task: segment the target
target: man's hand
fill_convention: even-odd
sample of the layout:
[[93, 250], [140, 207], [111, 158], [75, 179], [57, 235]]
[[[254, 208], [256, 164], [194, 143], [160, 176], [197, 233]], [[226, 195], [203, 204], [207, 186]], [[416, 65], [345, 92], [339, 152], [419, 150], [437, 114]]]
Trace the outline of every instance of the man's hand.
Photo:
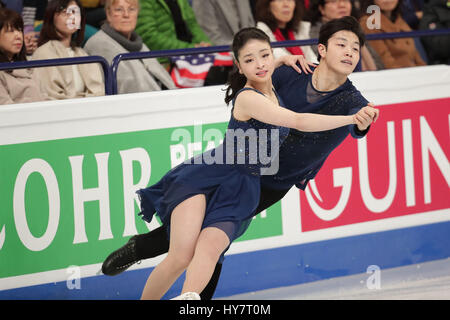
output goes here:
[[355, 115], [355, 123], [360, 131], [364, 131], [365, 130], [370, 126], [372, 122], [374, 122], [378, 119], [379, 115], [379, 110], [375, 108], [373, 104], [369, 102], [368, 106], [364, 107], [358, 111]]

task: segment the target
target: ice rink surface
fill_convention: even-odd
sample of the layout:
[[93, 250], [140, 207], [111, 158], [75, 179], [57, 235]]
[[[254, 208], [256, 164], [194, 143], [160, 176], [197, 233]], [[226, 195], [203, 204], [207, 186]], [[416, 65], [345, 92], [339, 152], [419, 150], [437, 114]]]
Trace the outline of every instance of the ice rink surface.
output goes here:
[[334, 278], [302, 284], [235, 295], [220, 299], [256, 300], [372, 300], [450, 300], [450, 258], [439, 260], [389, 269], [380, 269], [366, 273]]

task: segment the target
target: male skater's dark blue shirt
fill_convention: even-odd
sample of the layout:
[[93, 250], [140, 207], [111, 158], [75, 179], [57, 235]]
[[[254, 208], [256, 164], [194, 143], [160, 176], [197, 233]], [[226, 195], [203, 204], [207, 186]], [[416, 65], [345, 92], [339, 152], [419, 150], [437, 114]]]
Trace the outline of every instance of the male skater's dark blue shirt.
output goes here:
[[[279, 172], [275, 175], [261, 175], [262, 186], [271, 189], [288, 189], [295, 185], [301, 189], [305, 188], [309, 180], [313, 179], [331, 152], [346, 138], [349, 133], [355, 138], [362, 138], [369, 130], [360, 132], [355, 124], [349, 126], [321, 132], [301, 132], [292, 128], [289, 135], [280, 147], [279, 154]], [[312, 85], [312, 74], [300, 74], [292, 68], [287, 66], [281, 66], [275, 70], [272, 79], [274, 87], [287, 108], [296, 112], [335, 115], [347, 115], [356, 113], [363, 107], [369, 103], [347, 78], [345, 83], [333, 91], [325, 92], [316, 91]]]

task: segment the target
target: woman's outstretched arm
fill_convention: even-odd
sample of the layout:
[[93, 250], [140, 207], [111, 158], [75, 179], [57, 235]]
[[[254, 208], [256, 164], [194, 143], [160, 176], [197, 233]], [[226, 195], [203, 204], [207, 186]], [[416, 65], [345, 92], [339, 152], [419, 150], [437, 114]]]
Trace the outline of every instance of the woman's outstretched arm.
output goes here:
[[352, 124], [356, 124], [355, 115], [347, 115], [343, 116], [335, 115], [334, 116], [309, 113], [297, 113], [282, 107], [274, 103], [263, 95], [251, 90], [247, 90], [240, 93], [236, 100], [234, 108], [234, 116], [240, 120], [245, 120], [252, 118], [270, 124], [292, 128], [301, 131], [308, 132], [325, 131]]

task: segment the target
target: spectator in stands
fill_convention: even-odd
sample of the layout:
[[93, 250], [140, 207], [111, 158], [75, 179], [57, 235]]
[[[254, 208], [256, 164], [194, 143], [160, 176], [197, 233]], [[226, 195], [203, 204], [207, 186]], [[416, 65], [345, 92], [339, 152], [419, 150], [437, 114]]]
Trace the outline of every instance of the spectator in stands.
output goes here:
[[[301, 0], [257, 0], [255, 8], [255, 17], [257, 22], [256, 26], [267, 34], [272, 42], [280, 41], [295, 40], [309, 39], [310, 23], [302, 20], [304, 16], [305, 9]], [[312, 50], [310, 46], [303, 46], [299, 47], [274, 48], [274, 57], [278, 58], [285, 55], [304, 55], [306, 59], [310, 62], [318, 63], [317, 57]]]
[[[106, 0], [105, 6], [107, 21], [102, 25], [101, 30], [88, 40], [84, 48], [88, 54], [103, 56], [110, 64], [113, 58], [119, 54], [129, 52], [150, 51], [148, 47], [143, 43], [141, 38], [135, 31], [139, 7], [139, 0]], [[142, 60], [132, 60], [124, 61], [119, 64], [118, 75], [118, 93], [125, 93], [142, 92], [160, 90], [164, 88], [172, 89], [176, 88], [170, 76], [163, 66], [155, 59], [144, 59]]]
[[402, 3], [401, 12], [402, 16], [405, 21], [413, 30], [417, 30], [419, 27], [420, 20], [422, 19], [423, 13], [424, 0], [403, 0]]
[[[83, 41], [85, 25], [85, 15], [79, 0], [51, 0], [48, 5], [45, 14], [44, 21], [38, 44], [39, 46], [32, 56], [33, 60], [66, 58], [87, 56], [87, 53], [80, 47]], [[35, 70], [48, 95], [52, 99], [62, 99], [104, 95], [105, 93], [102, 72], [100, 66], [96, 64], [80, 64], [74, 65], [39, 68]]]
[[[2, 2], [4, 7], [8, 8], [20, 14], [22, 13], [23, 1], [21, 0], [3, 0]], [[0, 4], [0, 9], [2, 6], [2, 4]]]
[[247, 27], [255, 27], [255, 22], [251, 10], [249, 1], [237, 0], [193, 0], [192, 5], [197, 21], [214, 45], [230, 45], [232, 42], [234, 34], [241, 29]]
[[[193, 0], [192, 7], [198, 23], [214, 45], [231, 45], [234, 34], [244, 27], [254, 27], [255, 23], [250, 6], [250, 2], [246, 0]], [[212, 66], [209, 70], [205, 80], [204, 85], [218, 85], [227, 83], [228, 75], [233, 70], [233, 65], [227, 66]]]
[[253, 16], [254, 18], [255, 16], [255, 8], [257, 0], [249, 0], [250, 5]]
[[[341, 18], [345, 16], [352, 16], [357, 19], [359, 19], [359, 12], [357, 9], [353, 0], [313, 0], [310, 5], [310, 9], [307, 11], [306, 18], [311, 24], [310, 34], [310, 38], [318, 38], [320, 27], [325, 23], [331, 20]], [[360, 61], [360, 71], [371, 71], [383, 69], [385, 68], [380, 58], [375, 50], [367, 43], [361, 48]], [[317, 45], [312, 46], [313, 51], [317, 54]]]
[[[40, 30], [42, 29], [42, 25], [46, 8], [49, 0], [23, 0], [24, 3], [22, 15], [24, 20], [25, 28], [24, 27], [25, 39], [25, 43], [27, 50], [27, 55], [32, 55], [37, 48]], [[83, 44], [94, 34], [99, 30], [97, 28], [86, 23], [84, 35]], [[98, 1], [104, 1], [102, 0], [95, 0]], [[84, 0], [88, 2], [88, 0]]]
[[101, 26], [106, 19], [106, 15], [104, 6], [106, 0], [80, 0], [82, 5], [84, 8], [86, 12], [86, 23], [91, 26], [95, 28], [100, 29]]
[[[0, 104], [5, 104], [22, 103], [46, 100], [46, 96], [41, 92], [39, 83], [32, 69], [13, 69], [15, 70], [0, 71]], [[26, 52], [24, 44], [23, 23], [22, 17], [15, 11], [5, 8], [0, 8], [0, 63], [9, 62], [26, 61]]]
[[[420, 22], [420, 30], [433, 30], [450, 28], [450, 8], [448, 0], [429, 0], [429, 2], [424, 5], [423, 16]], [[421, 40], [428, 56], [430, 64], [450, 64], [450, 35], [445, 35], [426, 37], [422, 37]]]
[[36, 30], [34, 28], [41, 24], [43, 20], [46, 7], [47, 7], [48, 0], [23, 0], [23, 6], [22, 15], [24, 22], [24, 26], [25, 44], [27, 52], [27, 55], [32, 55], [37, 48], [38, 44], [39, 32]]
[[187, 0], [140, 0], [141, 8], [139, 13], [136, 31], [142, 38], [144, 43], [152, 50], [159, 50], [180, 49], [207, 46], [212, 44], [197, 22], [193, 11]]
[[[397, 39], [376, 40], [368, 41], [382, 59], [385, 68], [392, 68], [409, 67], [426, 65], [417, 50], [415, 44], [414, 39], [410, 38], [395, 38]], [[401, 0], [365, 0], [362, 4], [362, 12], [367, 13], [367, 8], [371, 5], [377, 5], [380, 9], [380, 26], [375, 26], [374, 19], [368, 20], [370, 16], [369, 14], [364, 15], [360, 20], [361, 25], [366, 34], [378, 34], [388, 32], [402, 32], [411, 31], [411, 29], [403, 19], [400, 12]]]
[[[359, 14], [352, 0], [340, 0], [336, 1], [330, 0], [312, 0], [310, 6], [310, 7], [305, 16], [305, 20], [309, 21], [311, 23], [310, 34], [311, 38], [318, 38], [320, 27], [325, 23], [333, 19], [339, 18], [350, 15], [358, 19], [359, 18]], [[311, 46], [317, 55], [317, 45]]]

